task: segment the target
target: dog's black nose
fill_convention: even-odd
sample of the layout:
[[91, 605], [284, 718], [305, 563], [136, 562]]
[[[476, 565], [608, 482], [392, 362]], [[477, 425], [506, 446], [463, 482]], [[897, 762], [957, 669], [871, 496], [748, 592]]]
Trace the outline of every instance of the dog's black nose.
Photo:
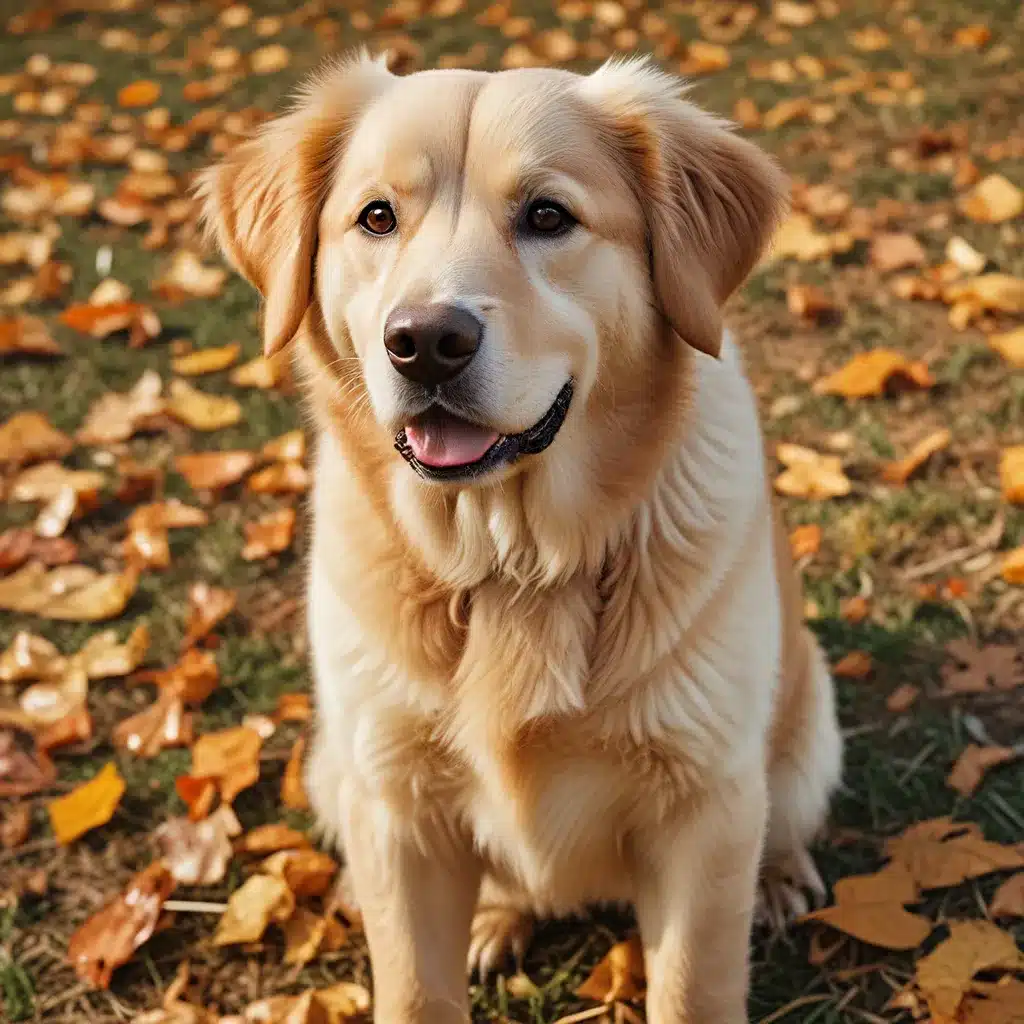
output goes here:
[[388, 317], [384, 329], [384, 343], [393, 366], [406, 378], [431, 389], [453, 378], [468, 365], [479, 348], [484, 326], [473, 314], [457, 306], [435, 303], [395, 308]]

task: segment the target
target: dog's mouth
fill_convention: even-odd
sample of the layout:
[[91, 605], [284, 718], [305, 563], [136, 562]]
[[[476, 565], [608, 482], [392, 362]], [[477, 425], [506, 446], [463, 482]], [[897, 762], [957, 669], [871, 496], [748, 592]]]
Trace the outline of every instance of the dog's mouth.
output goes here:
[[573, 394], [573, 381], [571, 377], [560, 390], [553, 403], [537, 423], [518, 434], [502, 435], [487, 427], [471, 422], [436, 406], [417, 416], [396, 435], [395, 447], [414, 470], [424, 478], [448, 481], [465, 480], [480, 476], [501, 466], [510, 464], [523, 455], [539, 454], [551, 445], [564, 422]]

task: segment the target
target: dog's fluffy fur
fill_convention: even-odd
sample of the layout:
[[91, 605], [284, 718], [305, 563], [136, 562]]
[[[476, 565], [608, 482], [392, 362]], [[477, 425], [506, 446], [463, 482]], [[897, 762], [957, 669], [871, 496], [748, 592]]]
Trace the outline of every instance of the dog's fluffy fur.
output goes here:
[[[795, 912], [820, 882], [806, 851], [839, 777], [841, 748], [828, 669], [801, 621], [801, 596], [768, 492], [756, 406], [735, 344], [722, 329], [721, 305], [753, 266], [784, 208], [785, 180], [769, 157], [681, 97], [680, 83], [643, 62], [611, 63], [587, 78], [552, 70], [423, 73], [396, 79], [381, 63], [359, 58], [318, 75], [289, 114], [271, 122], [201, 179], [205, 212], [228, 258], [265, 296], [265, 343], [271, 353], [294, 337], [318, 432], [309, 607], [319, 715], [307, 783], [320, 820], [342, 843], [367, 932], [375, 975], [377, 1021], [390, 1023], [467, 1021], [466, 957], [486, 968], [526, 941], [534, 914], [567, 912], [594, 901], [632, 901], [644, 942], [651, 1024], [735, 1024], [746, 1019], [748, 934], [758, 904], [771, 916]], [[398, 304], [456, 302], [486, 324], [482, 348], [459, 380], [474, 419], [507, 434], [531, 427], [570, 377], [576, 396], [551, 448], [463, 486], [421, 480], [392, 448], [412, 409], [408, 388], [386, 359], [382, 324]], [[558, 240], [523, 239], [514, 228], [524, 203], [540, 195], [568, 206], [580, 225]], [[371, 238], [356, 223], [361, 207], [378, 198], [393, 204], [400, 228], [389, 238]]]

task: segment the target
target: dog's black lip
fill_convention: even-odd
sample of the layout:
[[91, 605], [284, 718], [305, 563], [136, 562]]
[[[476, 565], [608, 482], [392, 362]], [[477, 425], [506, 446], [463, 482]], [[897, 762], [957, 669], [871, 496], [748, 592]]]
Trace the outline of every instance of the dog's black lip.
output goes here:
[[426, 479], [451, 482], [469, 480], [480, 476], [503, 464], [510, 464], [523, 455], [539, 454], [551, 445], [564, 422], [574, 392], [574, 380], [570, 377], [560, 390], [551, 406], [538, 422], [520, 433], [500, 436], [488, 450], [475, 462], [463, 466], [433, 467], [422, 463], [415, 455], [408, 441], [405, 428], [399, 431], [395, 439], [395, 448], [417, 474]]

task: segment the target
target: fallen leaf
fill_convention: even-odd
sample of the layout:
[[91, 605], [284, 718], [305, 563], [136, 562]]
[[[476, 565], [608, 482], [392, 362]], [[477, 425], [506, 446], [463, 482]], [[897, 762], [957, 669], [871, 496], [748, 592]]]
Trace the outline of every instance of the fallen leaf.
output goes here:
[[219, 921], [212, 943], [218, 947], [240, 943], [254, 942], [259, 940], [271, 922], [284, 922], [291, 916], [295, 908], [295, 898], [282, 878], [256, 873], [230, 895], [227, 909]]
[[822, 289], [808, 285], [790, 285], [786, 291], [787, 307], [792, 314], [806, 320], [822, 325], [838, 323], [842, 318], [842, 312], [836, 304]]
[[21, 570], [0, 579], [0, 610], [15, 611], [73, 621], [96, 621], [116, 616], [124, 610], [137, 585], [137, 577], [130, 572], [101, 575], [85, 566], [69, 565], [47, 571], [40, 562], [29, 562]]
[[862, 622], [869, 616], [871, 609], [870, 601], [862, 595], [857, 595], [848, 599], [843, 600], [840, 605], [840, 616], [844, 621], [856, 624]]
[[763, 128], [770, 130], [775, 130], [795, 120], [807, 118], [812, 113], [812, 100], [804, 95], [781, 100], [763, 114], [762, 121]]
[[916, 702], [920, 694], [920, 688], [912, 684], [905, 683], [900, 685], [890, 693], [886, 701], [887, 710], [894, 713], [901, 713], [910, 709]]
[[201, 820], [209, 815], [218, 792], [218, 788], [214, 779], [189, 776], [180, 776], [175, 779], [175, 789], [177, 794], [187, 807], [189, 819], [193, 821]]
[[956, 46], [968, 49], [981, 49], [991, 38], [991, 30], [985, 24], [975, 23], [957, 28], [953, 35], [953, 41]]
[[997, 352], [1011, 365], [1016, 368], [1024, 368], [1024, 327], [1019, 327], [1009, 331], [990, 335], [987, 340], [990, 346]]
[[0, 655], [0, 682], [17, 683], [61, 675], [67, 667], [67, 661], [54, 644], [44, 637], [21, 630], [14, 637], [10, 644]]
[[162, 467], [141, 463], [129, 458], [118, 461], [119, 479], [115, 496], [117, 500], [127, 505], [149, 499], [163, 490], [164, 474]]
[[232, 839], [241, 833], [241, 827], [231, 807], [225, 803], [205, 819], [196, 823], [181, 817], [171, 819], [159, 826], [154, 833], [154, 839], [176, 884], [210, 886], [223, 881], [229, 863], [233, 855]]
[[134, 677], [134, 681], [140, 683], [153, 683], [181, 699], [184, 703], [196, 706], [204, 702], [216, 687], [219, 681], [219, 671], [213, 654], [193, 647], [185, 650], [178, 662], [167, 669], [138, 674]]
[[837, 456], [823, 455], [811, 449], [799, 445], [780, 443], [776, 448], [776, 457], [788, 468], [774, 480], [774, 487], [780, 493], [788, 496], [820, 500], [843, 496], [851, 491], [851, 483], [842, 470], [841, 459]]
[[311, 480], [310, 473], [301, 463], [294, 461], [275, 462], [250, 476], [246, 483], [247, 490], [259, 494], [293, 494], [304, 493], [309, 487]]
[[781, 25], [793, 28], [802, 28], [811, 24], [818, 18], [818, 11], [813, 3], [803, 3], [792, 0], [776, 0], [772, 5], [772, 14], [775, 20]]
[[1024, 585], [1024, 546], [1020, 546], [1002, 555], [1000, 563], [1000, 575], [1005, 582], [1014, 585]]
[[274, 717], [277, 722], [305, 722], [310, 720], [312, 716], [311, 702], [308, 694], [302, 693], [286, 693], [279, 696], [275, 710]]
[[243, 836], [236, 844], [236, 848], [239, 852], [265, 854], [286, 850], [307, 848], [311, 845], [308, 837], [302, 832], [281, 824], [267, 824], [254, 828]]
[[644, 994], [645, 975], [642, 945], [638, 936], [634, 936], [627, 940], [613, 945], [606, 955], [594, 968], [589, 976], [575, 991], [575, 996], [606, 1004], [637, 999]]
[[916, 963], [915, 981], [937, 1021], [954, 1021], [963, 999], [969, 990], [974, 976], [980, 972], [996, 969], [1011, 971], [1024, 969], [1024, 957], [1018, 949], [1013, 936], [987, 921], [964, 920], [949, 922], [950, 937]]
[[248, 387], [268, 390], [277, 386], [282, 376], [279, 360], [272, 358], [270, 359], [260, 356], [234, 369], [229, 378], [232, 384], [238, 387]]
[[173, 371], [182, 376], [193, 376], [206, 374], [223, 370], [235, 363], [241, 350], [241, 346], [237, 342], [219, 347], [200, 349], [183, 356], [173, 359], [171, 363]]
[[266, 443], [261, 450], [261, 457], [267, 461], [300, 462], [305, 461], [307, 451], [306, 436], [303, 430], [293, 430], [274, 438]]
[[[154, 283], [153, 290], [165, 300], [175, 302], [190, 298], [212, 298], [220, 295], [228, 272], [223, 268], [204, 265], [195, 254], [187, 250], [179, 250], [174, 255], [165, 275]], [[237, 356], [239, 350], [237, 346], [233, 358], [223, 366], [229, 365]], [[207, 370], [192, 370], [193, 373], [211, 372]]]
[[855, 49], [864, 52], [877, 52], [890, 47], [891, 39], [887, 32], [875, 24], [869, 24], [862, 28], [849, 33], [850, 42]]
[[251, 561], [265, 559], [271, 555], [285, 551], [290, 547], [293, 539], [296, 517], [295, 508], [288, 507], [269, 514], [254, 522], [244, 524], [246, 541], [241, 553], [244, 560]]
[[979, 648], [964, 640], [956, 640], [947, 645], [946, 650], [961, 667], [942, 666], [943, 695], [972, 694], [1011, 690], [1024, 684], [1024, 668], [1018, 662], [1018, 649], [1011, 645], [988, 644]]
[[56, 780], [56, 767], [47, 754], [38, 747], [36, 740], [30, 731], [12, 724], [0, 724], [0, 798], [10, 798], [28, 796], [50, 787]]
[[134, 952], [151, 937], [159, 921], [163, 906], [174, 886], [170, 872], [162, 863], [156, 862], [135, 876], [117, 898], [91, 917], [74, 932], [69, 943], [68, 958], [77, 974], [96, 988], [108, 988], [114, 969], [129, 961]]
[[260, 772], [259, 757], [262, 741], [258, 733], [245, 727], [234, 727], [203, 735], [195, 743], [192, 749], [192, 765], [191, 776], [199, 778], [216, 779], [223, 802], [230, 804], [240, 792], [258, 781]]
[[161, 397], [162, 383], [160, 376], [153, 370], [148, 370], [140, 378], [133, 388], [127, 393], [110, 392], [102, 396], [93, 404], [76, 436], [79, 442], [88, 445], [108, 445], [127, 440], [139, 431], [151, 429], [158, 426], [165, 407], [164, 401]]
[[934, 455], [948, 447], [952, 439], [951, 432], [947, 429], [941, 429], [930, 434], [917, 443], [903, 459], [887, 463], [882, 468], [882, 477], [887, 483], [900, 485], [904, 483]]
[[[50, 619], [79, 622], [100, 621], [116, 617], [123, 612], [137, 587], [138, 574], [128, 567], [124, 572], [100, 575], [84, 586], [59, 594], [35, 612]], [[50, 576], [60, 571], [54, 569]]]
[[118, 104], [123, 107], [134, 108], [152, 105], [160, 98], [161, 88], [158, 83], [150, 80], [138, 80], [120, 89], [117, 95]]
[[981, 274], [987, 262], [987, 258], [975, 249], [963, 238], [959, 236], [953, 236], [947, 243], [945, 251], [946, 258], [962, 272], [969, 275]]
[[839, 370], [819, 380], [814, 386], [814, 391], [819, 394], [831, 394], [853, 399], [871, 396], [881, 396], [889, 387], [912, 388], [929, 388], [935, 383], [925, 363], [918, 361], [911, 361], [901, 354], [890, 349], [880, 348], [871, 351], [857, 354]]
[[109, 822], [118, 806], [125, 790], [125, 784], [113, 762], [108, 762], [90, 781], [79, 786], [66, 795], [50, 802], [47, 807], [55, 837], [61, 845], [66, 845], [87, 832]]
[[304, 908], [297, 908], [293, 914], [282, 926], [285, 942], [284, 964], [303, 966], [314, 959], [322, 952], [333, 952], [343, 948], [348, 938], [347, 930], [334, 916], [322, 916]]
[[127, 521], [128, 534], [124, 543], [126, 561], [140, 569], [162, 569], [170, 566], [169, 529], [199, 527], [209, 524], [209, 516], [205, 511], [187, 505], [177, 499], [141, 505], [134, 509]]
[[94, 499], [106, 481], [103, 474], [95, 471], [66, 469], [60, 462], [47, 461], [39, 463], [21, 471], [11, 483], [9, 496], [12, 500], [22, 502], [50, 502], [69, 488], [74, 494]]
[[237, 424], [242, 419], [242, 410], [237, 401], [229, 396], [213, 395], [202, 391], [189, 384], [184, 380], [176, 379], [171, 382], [169, 399], [166, 406], [166, 411], [181, 422], [194, 429], [202, 431], [213, 431]]
[[295, 742], [284, 772], [281, 790], [281, 801], [286, 808], [297, 810], [308, 810], [310, 806], [309, 799], [304, 786], [303, 775], [306, 738], [300, 736]]
[[13, 527], [0, 534], [0, 571], [6, 572], [17, 568], [29, 561], [35, 561], [47, 566], [67, 565], [77, 559], [77, 545], [66, 537], [53, 539], [39, 538], [31, 528]]
[[257, 459], [253, 452], [245, 451], [210, 451], [212, 452], [193, 453], [180, 456], [175, 460], [175, 467], [194, 490], [201, 491], [205, 490], [216, 491], [237, 483], [255, 466]]
[[770, 249], [770, 256], [778, 259], [793, 258], [803, 262], [810, 262], [824, 259], [835, 253], [848, 251], [853, 247], [854, 241], [853, 237], [845, 233], [822, 233], [817, 230], [811, 217], [803, 213], [792, 213], [783, 222], [773, 239]]
[[156, 313], [147, 305], [132, 300], [98, 305], [89, 303], [70, 306], [61, 313], [59, 318], [61, 322], [75, 330], [101, 340], [118, 331], [129, 330], [131, 347], [139, 347], [160, 334], [162, 325]]
[[1001, 273], [984, 273], [963, 283], [947, 285], [942, 291], [942, 300], [949, 304], [965, 304], [975, 307], [979, 312], [987, 310], [1006, 313], [1024, 313], [1024, 279]]
[[980, 785], [987, 771], [992, 768], [1018, 758], [1021, 754], [1013, 748], [994, 746], [981, 746], [971, 743], [959, 756], [946, 780], [947, 785], [965, 797], [971, 797]]
[[962, 1002], [958, 1020], [959, 1024], [1024, 1024], [1024, 982], [1005, 975], [999, 982], [991, 984], [975, 981], [972, 987], [973, 993]]
[[257, 74], [271, 74], [285, 69], [290, 64], [290, 55], [288, 50], [280, 44], [271, 44], [254, 50], [250, 55], [249, 64], [251, 70]]
[[920, 266], [926, 262], [926, 253], [915, 237], [907, 233], [882, 233], [874, 236], [870, 247], [869, 258], [874, 267], [883, 272], [888, 272], [914, 266]]
[[901, 835], [886, 841], [886, 852], [894, 861], [903, 865], [922, 889], [947, 888], [993, 872], [1024, 867], [1024, 851], [986, 840], [977, 826], [970, 823], [955, 823], [946, 817], [929, 820], [911, 826]]
[[0, 318], [0, 356], [11, 355], [56, 356], [62, 355], [63, 351], [50, 334], [45, 322], [36, 317], [20, 315]]
[[1005, 500], [1017, 504], [1024, 503], [1024, 444], [1004, 449], [1000, 457], [999, 471], [1002, 494]]
[[79, 705], [68, 713], [50, 724], [36, 730], [36, 738], [41, 750], [47, 751], [90, 740], [93, 736], [93, 720], [86, 705]]
[[213, 629], [233, 611], [237, 602], [237, 593], [232, 590], [216, 587], [202, 581], [192, 585], [189, 591], [189, 610], [182, 647], [185, 651], [196, 644], [211, 633]]
[[842, 878], [834, 885], [834, 905], [806, 914], [802, 920], [819, 921], [869, 944], [892, 950], [910, 950], [920, 945], [933, 929], [933, 923], [921, 915], [907, 911], [905, 905], [919, 902], [920, 896], [913, 876], [903, 863], [892, 863], [874, 874]]
[[184, 710], [184, 705], [180, 697], [170, 691], [164, 691], [148, 708], [122, 721], [113, 729], [113, 739], [114, 745], [128, 752], [144, 758], [152, 758], [166, 749], [189, 746], [194, 738], [192, 715]]
[[134, 671], [142, 662], [150, 646], [150, 632], [146, 624], [139, 624], [122, 645], [115, 630], [106, 630], [92, 636], [75, 656], [76, 662], [82, 666], [90, 679], [100, 679], [125, 676]]
[[993, 173], [984, 178], [965, 196], [959, 202], [959, 208], [964, 215], [975, 221], [985, 223], [1000, 223], [1017, 217], [1024, 209], [1024, 192], [1001, 174]]
[[36, 412], [22, 412], [14, 415], [0, 426], [0, 463], [13, 463], [19, 465], [49, 459], [62, 459], [71, 452], [74, 446], [72, 441], [67, 435], [53, 427], [43, 414]]
[[855, 679], [864, 679], [873, 671], [873, 662], [871, 656], [863, 651], [850, 651], [833, 666], [833, 675], [840, 678]]
[[0, 820], [0, 846], [6, 849], [13, 849], [23, 844], [28, 838], [31, 832], [32, 816], [32, 809], [30, 804], [12, 804]]
[[273, 854], [259, 865], [258, 871], [283, 879], [296, 897], [315, 897], [325, 895], [330, 888], [338, 869], [338, 865], [329, 855], [313, 849], [303, 848], [284, 850]]
[[328, 1011], [328, 1024], [346, 1024], [348, 1018], [367, 1013], [371, 1004], [370, 993], [364, 986], [351, 982], [340, 982], [328, 988], [316, 990], [316, 998]]
[[38, 681], [21, 692], [18, 703], [27, 720], [34, 727], [51, 725], [74, 714], [85, 705], [88, 693], [88, 678], [80, 666], [72, 665], [60, 678]]
[[694, 76], [714, 73], [729, 67], [731, 60], [730, 54], [727, 48], [717, 43], [696, 39], [688, 43], [685, 55], [680, 66], [680, 72], [685, 75]]
[[1012, 876], [1002, 883], [995, 893], [989, 906], [989, 914], [993, 917], [1007, 917], [1024, 918], [1024, 871]]

